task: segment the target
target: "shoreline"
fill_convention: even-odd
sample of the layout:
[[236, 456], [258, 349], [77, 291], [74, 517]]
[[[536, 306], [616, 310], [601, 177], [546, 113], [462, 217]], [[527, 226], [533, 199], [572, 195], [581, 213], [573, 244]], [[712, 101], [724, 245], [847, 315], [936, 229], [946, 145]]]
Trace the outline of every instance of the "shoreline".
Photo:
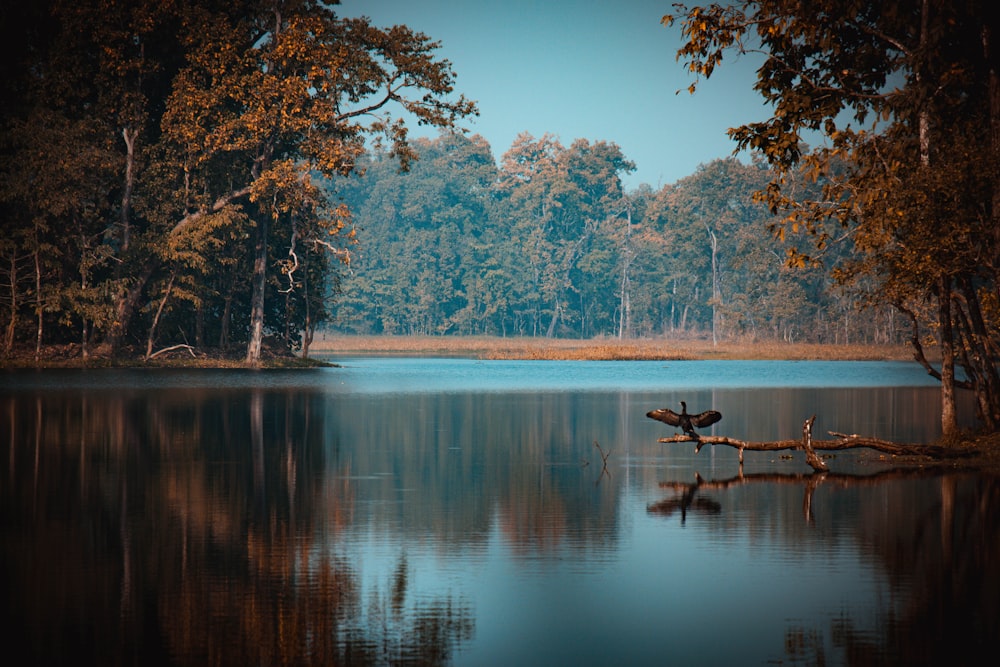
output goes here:
[[[257, 369], [280, 369], [327, 367], [336, 364], [336, 358], [352, 356], [388, 356], [460, 357], [487, 360], [636, 361], [758, 360], [773, 361], [914, 361], [910, 345], [825, 344], [740, 341], [725, 341], [714, 345], [711, 340], [696, 338], [617, 339], [613, 338], [578, 339], [474, 336], [354, 336], [322, 334], [311, 345], [308, 357], [268, 350]], [[113, 357], [96, 350], [83, 360], [76, 345], [48, 346], [36, 363], [33, 350], [21, 350], [0, 361], [2, 370], [60, 368], [87, 369], [112, 368], [174, 368], [247, 369], [242, 354], [211, 349], [203, 351], [178, 350], [147, 359], [135, 352]]]
[[682, 360], [774, 360], [909, 361], [913, 360], [912, 349], [907, 345], [839, 345], [796, 343], [727, 341], [714, 345], [711, 340], [689, 338], [667, 339], [621, 339], [609, 338], [580, 339], [510, 338], [479, 336], [345, 336], [328, 334], [315, 340], [310, 348], [310, 357], [317, 355], [332, 357], [366, 354], [390, 356], [444, 356], [499, 360], [653, 360], [673, 361]]
[[[715, 345], [709, 340], [691, 338], [677, 339], [567, 339], [437, 336], [351, 336], [320, 334], [310, 348], [310, 356], [269, 354], [261, 362], [257, 370], [329, 368], [338, 366], [337, 358], [353, 356], [412, 356], [468, 358], [488, 360], [648, 361], [747, 360], [796, 361], [914, 361], [909, 345], [828, 345], [797, 343], [726, 341]], [[96, 354], [85, 360], [65, 346], [48, 350], [49, 354], [35, 364], [33, 351], [0, 360], [0, 370], [91, 369], [133, 368], [140, 369], [215, 369], [248, 370], [240, 355], [171, 353], [147, 361], [138, 356], [114, 358]], [[1000, 472], [1000, 434], [960, 433], [944, 445], [967, 452], [962, 462], [952, 461], [944, 466], [954, 469], [965, 468]], [[940, 461], [895, 461], [897, 465], [941, 465]]]

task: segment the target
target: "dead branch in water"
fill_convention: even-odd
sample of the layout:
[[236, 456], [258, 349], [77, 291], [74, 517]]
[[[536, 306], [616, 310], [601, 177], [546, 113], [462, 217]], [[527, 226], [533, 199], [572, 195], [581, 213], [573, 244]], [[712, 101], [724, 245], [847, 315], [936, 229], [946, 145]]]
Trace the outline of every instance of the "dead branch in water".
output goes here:
[[704, 444], [730, 446], [739, 450], [739, 463], [743, 464], [743, 451], [765, 451], [798, 450], [806, 452], [807, 463], [816, 471], [822, 472], [827, 470], [827, 465], [815, 451], [836, 451], [857, 448], [868, 448], [896, 456], [920, 456], [937, 460], [955, 458], [968, 454], [959, 450], [933, 445], [902, 444], [866, 436], [829, 432], [837, 438], [833, 440], [812, 440], [812, 426], [815, 419], [814, 415], [803, 423], [803, 436], [801, 440], [785, 440], [762, 442], [745, 441], [725, 436], [693, 436], [681, 434], [659, 439], [661, 443], [696, 442], [695, 452], [698, 453]]
[[603, 461], [603, 466], [601, 474], [598, 479], [598, 483], [605, 474], [610, 478], [610, 472], [607, 467], [607, 460], [611, 453], [610, 449], [606, 454], [603, 449], [595, 439], [594, 446], [598, 449]]

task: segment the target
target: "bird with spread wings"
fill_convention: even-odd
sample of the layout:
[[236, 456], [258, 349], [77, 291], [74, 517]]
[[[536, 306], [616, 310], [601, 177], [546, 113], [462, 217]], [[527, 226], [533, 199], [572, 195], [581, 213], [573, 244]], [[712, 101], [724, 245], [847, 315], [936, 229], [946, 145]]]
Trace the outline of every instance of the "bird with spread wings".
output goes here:
[[695, 414], [688, 414], [685, 401], [681, 401], [682, 410], [679, 414], [667, 408], [653, 410], [647, 413], [647, 417], [682, 429], [684, 433], [693, 438], [699, 438], [698, 433], [693, 429], [707, 427], [720, 421], [722, 417], [721, 412], [710, 410]]

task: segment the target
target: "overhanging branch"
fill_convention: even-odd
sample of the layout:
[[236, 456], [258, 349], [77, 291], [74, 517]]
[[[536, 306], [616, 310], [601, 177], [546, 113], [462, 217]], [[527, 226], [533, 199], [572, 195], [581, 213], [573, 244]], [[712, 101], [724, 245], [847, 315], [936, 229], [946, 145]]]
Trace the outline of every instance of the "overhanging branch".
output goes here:
[[171, 230], [169, 236], [173, 237], [182, 232], [188, 228], [197, 221], [206, 215], [218, 212], [237, 199], [247, 195], [251, 192], [250, 185], [246, 187], [232, 191], [218, 198], [210, 207], [206, 208], [200, 209], [187, 215], [175, 224]]

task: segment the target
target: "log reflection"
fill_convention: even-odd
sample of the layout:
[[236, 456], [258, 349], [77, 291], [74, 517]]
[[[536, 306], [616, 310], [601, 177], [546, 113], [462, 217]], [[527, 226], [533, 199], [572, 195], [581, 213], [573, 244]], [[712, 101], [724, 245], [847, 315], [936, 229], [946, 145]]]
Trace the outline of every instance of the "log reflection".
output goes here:
[[735, 487], [754, 484], [776, 484], [802, 486], [803, 490], [802, 512], [807, 524], [813, 521], [813, 497], [816, 490], [824, 485], [836, 488], [846, 488], [854, 486], [877, 486], [891, 480], [918, 479], [940, 476], [942, 471], [931, 468], [909, 469], [892, 469], [866, 475], [826, 472], [796, 473], [759, 473], [743, 474], [741, 465], [739, 474], [729, 478], [717, 480], [705, 480], [699, 473], [695, 473], [695, 481], [691, 483], [679, 482], [660, 482], [658, 487], [674, 491], [674, 496], [647, 506], [647, 513], [669, 516], [679, 510], [682, 514], [682, 524], [688, 511], [705, 511], [711, 514], [721, 513], [721, 505], [715, 501], [696, 497], [700, 493], [711, 491], [724, 491]]

